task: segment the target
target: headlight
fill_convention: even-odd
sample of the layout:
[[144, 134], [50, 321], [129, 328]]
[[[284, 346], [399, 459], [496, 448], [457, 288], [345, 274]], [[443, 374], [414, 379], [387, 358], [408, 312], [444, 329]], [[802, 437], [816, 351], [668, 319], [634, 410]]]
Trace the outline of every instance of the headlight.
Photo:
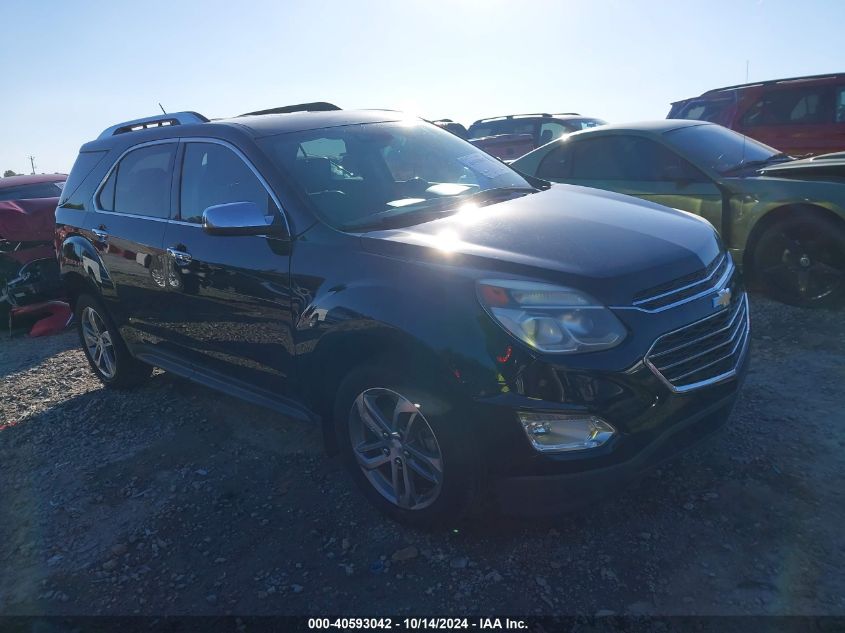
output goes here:
[[492, 317], [513, 335], [538, 351], [552, 353], [580, 353], [604, 350], [614, 347], [624, 340], [627, 331], [612, 312], [587, 295], [576, 290], [544, 283], [514, 280], [483, 280], [477, 283], [479, 300]]

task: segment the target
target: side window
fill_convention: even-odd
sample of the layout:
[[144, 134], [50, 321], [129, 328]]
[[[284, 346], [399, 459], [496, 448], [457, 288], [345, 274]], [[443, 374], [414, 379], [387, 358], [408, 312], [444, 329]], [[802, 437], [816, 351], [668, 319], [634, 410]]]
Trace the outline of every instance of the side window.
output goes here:
[[703, 174], [678, 155], [656, 142], [646, 138], [637, 137], [615, 136], [582, 141], [573, 144], [572, 155], [571, 177], [576, 179], [597, 180], [669, 182], [683, 180], [697, 182], [708, 180]]
[[544, 145], [559, 137], [567, 131], [564, 125], [558, 122], [550, 121], [542, 123], [540, 127], [539, 144]]
[[631, 162], [628, 149], [630, 142], [624, 137], [601, 137], [594, 139], [583, 139], [572, 145], [572, 156], [571, 177], [575, 179], [594, 180], [635, 180], [637, 169]]
[[761, 125], [812, 124], [829, 122], [831, 119], [829, 102], [830, 94], [825, 87], [808, 87], [777, 90], [767, 93], [750, 108], [743, 117], [743, 124], [750, 127]]
[[203, 211], [210, 206], [236, 202], [254, 202], [262, 209], [266, 209], [268, 214], [275, 213], [276, 206], [267, 190], [249, 166], [228, 147], [215, 143], [190, 142], [186, 144], [183, 159], [180, 198], [180, 216], [183, 221], [201, 224]]
[[845, 123], [845, 87], [837, 89], [837, 94], [835, 108], [835, 119], [837, 123]]
[[99, 192], [97, 201], [100, 209], [123, 213], [159, 218], [168, 218], [170, 213], [170, 192], [176, 143], [165, 143], [146, 146], [131, 151], [124, 156], [113, 170], [108, 179]]
[[554, 180], [557, 179], [565, 179], [570, 176], [571, 164], [571, 145], [565, 142], [549, 152], [543, 159], [538, 167], [537, 176], [541, 178]]

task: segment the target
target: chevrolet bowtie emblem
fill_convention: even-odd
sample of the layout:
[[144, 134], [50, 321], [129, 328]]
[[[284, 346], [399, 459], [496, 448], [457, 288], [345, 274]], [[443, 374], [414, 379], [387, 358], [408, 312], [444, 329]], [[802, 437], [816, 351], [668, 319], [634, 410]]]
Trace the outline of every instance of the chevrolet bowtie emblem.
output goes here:
[[731, 302], [732, 296], [732, 291], [728, 288], [724, 288], [719, 290], [716, 296], [712, 298], [712, 303], [714, 308], [723, 308], [729, 306]]

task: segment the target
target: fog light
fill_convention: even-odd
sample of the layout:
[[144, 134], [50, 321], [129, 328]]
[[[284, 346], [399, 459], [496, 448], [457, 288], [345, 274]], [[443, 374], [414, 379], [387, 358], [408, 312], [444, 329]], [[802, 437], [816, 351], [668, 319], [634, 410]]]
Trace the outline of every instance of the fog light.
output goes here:
[[612, 425], [598, 417], [587, 414], [583, 415], [519, 412], [518, 416], [525, 432], [534, 448], [542, 452], [563, 452], [583, 450], [596, 448], [604, 444], [616, 433]]

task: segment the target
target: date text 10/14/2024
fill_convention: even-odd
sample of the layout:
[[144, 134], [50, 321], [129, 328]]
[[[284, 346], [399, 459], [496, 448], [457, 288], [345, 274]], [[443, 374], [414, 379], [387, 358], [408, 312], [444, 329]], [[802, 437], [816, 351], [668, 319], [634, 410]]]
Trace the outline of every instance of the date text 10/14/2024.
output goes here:
[[480, 618], [476, 619], [462, 618], [432, 618], [417, 617], [400, 619], [386, 618], [308, 618], [308, 628], [316, 630], [345, 629], [423, 630], [427, 629], [434, 630], [466, 629], [491, 630], [521, 630], [527, 628], [527, 623], [523, 619], [500, 618]]

